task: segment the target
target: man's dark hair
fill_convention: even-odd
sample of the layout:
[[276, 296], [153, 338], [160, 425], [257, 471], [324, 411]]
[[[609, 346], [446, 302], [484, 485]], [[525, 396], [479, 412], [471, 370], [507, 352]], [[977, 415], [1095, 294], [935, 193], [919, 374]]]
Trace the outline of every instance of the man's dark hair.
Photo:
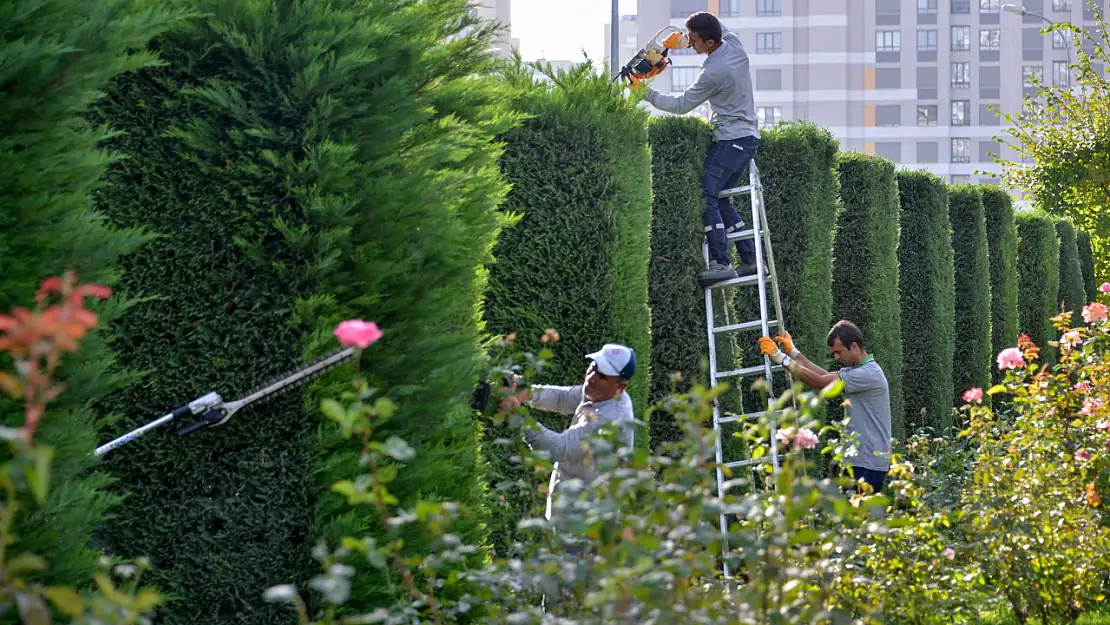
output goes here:
[[695, 33], [704, 41], [716, 41], [719, 45], [722, 40], [722, 30], [721, 25], [717, 17], [711, 13], [702, 11], [695, 13], [688, 17], [685, 22], [686, 29]]
[[842, 345], [846, 348], [850, 349], [853, 342], [860, 346], [860, 349], [864, 349], [864, 338], [860, 329], [853, 322], [846, 320], [839, 320], [830, 330], [827, 337], [827, 344], [830, 348], [834, 344], [835, 340], [839, 338]]

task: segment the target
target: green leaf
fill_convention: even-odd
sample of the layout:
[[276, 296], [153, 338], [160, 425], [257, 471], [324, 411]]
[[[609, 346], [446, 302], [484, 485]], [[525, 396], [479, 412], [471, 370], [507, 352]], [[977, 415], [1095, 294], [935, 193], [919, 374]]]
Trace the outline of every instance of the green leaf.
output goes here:
[[7, 572], [13, 574], [19, 574], [29, 572], [39, 572], [47, 570], [48, 566], [44, 558], [31, 553], [22, 553], [9, 561], [7, 565]]
[[26, 468], [26, 475], [31, 492], [37, 504], [42, 504], [45, 500], [49, 490], [51, 471], [51, 464], [54, 454], [53, 447], [38, 447], [34, 452], [34, 465]]
[[80, 619], [84, 612], [84, 603], [76, 591], [72, 587], [53, 586], [47, 588], [44, 593], [45, 597], [52, 603], [56, 610], [75, 620]]
[[321, 410], [325, 416], [334, 421], [341, 424], [348, 424], [348, 417], [346, 408], [336, 400], [332, 398], [325, 398], [321, 403]]
[[987, 394], [992, 396], [999, 393], [1005, 392], [1007, 389], [1004, 385], [1000, 384], [996, 384], [990, 388], [987, 392]]
[[828, 399], [836, 397], [840, 395], [844, 387], [844, 383], [842, 379], [838, 377], [835, 381], [823, 388], [820, 393], [820, 397], [823, 399]]

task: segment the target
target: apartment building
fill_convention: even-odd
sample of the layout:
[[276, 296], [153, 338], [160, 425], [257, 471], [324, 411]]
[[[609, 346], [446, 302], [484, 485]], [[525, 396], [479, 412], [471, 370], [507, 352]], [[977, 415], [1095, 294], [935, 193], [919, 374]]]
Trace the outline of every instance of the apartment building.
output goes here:
[[[684, 19], [695, 11], [711, 11], [740, 36], [750, 56], [759, 120], [766, 125], [784, 119], [806, 119], [830, 129], [845, 149], [887, 157], [903, 168], [925, 168], [953, 182], [997, 183], [993, 153], [1012, 160], [1013, 152], [994, 137], [1003, 135], [1005, 120], [992, 110], [1019, 114], [1033, 75], [1056, 85], [1067, 84], [1070, 38], [1039, 34], [1046, 23], [1033, 12], [1055, 22], [1069, 21], [1086, 29], [1095, 25], [1092, 7], [1086, 0], [1011, 0], [1029, 12], [1023, 16], [999, 0], [638, 0], [640, 45], [666, 24], [682, 27]], [[656, 89], [680, 92], [691, 84], [704, 57], [689, 53], [674, 55], [674, 66], [656, 80]]]
[[[618, 50], [617, 67], [629, 60], [641, 47], [638, 40], [638, 19], [636, 15], [620, 15], [618, 23]], [[598, 61], [608, 62], [611, 52], [611, 43], [612, 39], [611, 22], [606, 22], [604, 26], [604, 46], [603, 51], [604, 59]]]
[[511, 36], [511, 0], [482, 0], [475, 9], [478, 16], [485, 20], [497, 23], [503, 26], [495, 40], [493, 48], [498, 56], [506, 58], [510, 57], [512, 49], [519, 48], [519, 41]]

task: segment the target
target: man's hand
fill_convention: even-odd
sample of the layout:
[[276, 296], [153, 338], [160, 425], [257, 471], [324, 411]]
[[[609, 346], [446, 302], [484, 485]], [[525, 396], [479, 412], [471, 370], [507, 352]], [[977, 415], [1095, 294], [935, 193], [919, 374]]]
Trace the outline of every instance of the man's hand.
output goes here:
[[760, 349], [761, 354], [769, 357], [777, 364], [782, 364], [787, 357], [786, 354], [777, 347], [774, 340], [767, 336], [759, 337]]
[[781, 345], [783, 350], [793, 359], [795, 359], [801, 354], [796, 348], [793, 342], [792, 337], [789, 332], [784, 332], [783, 334], [776, 336], [777, 342]]

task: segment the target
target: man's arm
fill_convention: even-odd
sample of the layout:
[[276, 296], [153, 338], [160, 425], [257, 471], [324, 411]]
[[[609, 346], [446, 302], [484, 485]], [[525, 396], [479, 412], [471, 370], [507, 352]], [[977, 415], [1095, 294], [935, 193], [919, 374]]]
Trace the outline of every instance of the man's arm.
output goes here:
[[587, 450], [584, 441], [607, 424], [614, 424], [625, 444], [631, 446], [633, 434], [630, 421], [624, 422], [602, 418], [595, 414], [584, 423], [572, 426], [563, 432], [555, 432], [538, 423], [536, 429], [524, 429], [524, 440], [534, 449], [544, 450], [550, 453], [552, 461], [559, 462], [578, 461], [586, 456]]
[[811, 362], [794, 347], [791, 339], [780, 337], [780, 342], [783, 342], [792, 353], [788, 355], [778, 348], [770, 337], [761, 337], [759, 341], [761, 354], [768, 356], [777, 364], [783, 365], [794, 376], [813, 389], [819, 390], [824, 388], [838, 379], [838, 374], [829, 372]]
[[656, 108], [662, 111], [677, 114], [684, 114], [693, 110], [713, 96], [718, 91], [719, 86], [710, 72], [702, 71], [698, 76], [693, 84], [679, 96], [670, 96], [664, 95], [648, 87], [645, 99]]
[[526, 401], [529, 405], [546, 411], [564, 414], [573, 414], [582, 399], [583, 384], [572, 386], [556, 386], [538, 385], [530, 387]]

